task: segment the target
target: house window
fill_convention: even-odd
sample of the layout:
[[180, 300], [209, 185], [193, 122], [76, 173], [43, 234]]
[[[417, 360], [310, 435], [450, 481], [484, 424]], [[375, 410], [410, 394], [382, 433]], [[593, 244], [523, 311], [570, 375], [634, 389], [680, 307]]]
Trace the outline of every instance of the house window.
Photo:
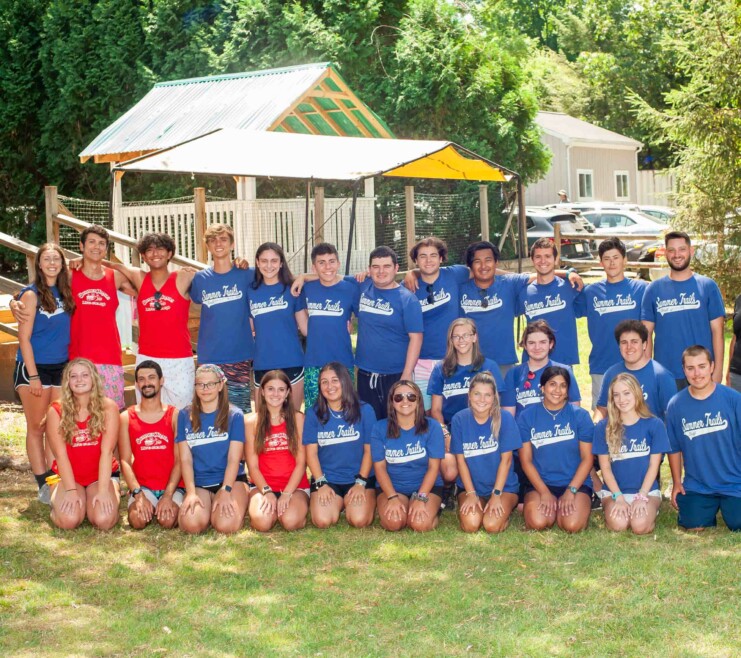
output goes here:
[[616, 200], [629, 200], [629, 173], [626, 171], [615, 171], [615, 196]]
[[577, 170], [578, 182], [578, 191], [580, 200], [593, 200], [593, 170]]

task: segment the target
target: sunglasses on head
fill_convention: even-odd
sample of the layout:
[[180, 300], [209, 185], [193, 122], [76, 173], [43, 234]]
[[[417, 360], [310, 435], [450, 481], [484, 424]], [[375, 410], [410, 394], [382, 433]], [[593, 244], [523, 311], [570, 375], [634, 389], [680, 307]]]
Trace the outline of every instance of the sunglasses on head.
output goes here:
[[392, 398], [394, 402], [398, 403], [402, 402], [406, 398], [410, 402], [416, 402], [418, 398], [416, 393], [411, 392], [409, 393], [395, 393]]

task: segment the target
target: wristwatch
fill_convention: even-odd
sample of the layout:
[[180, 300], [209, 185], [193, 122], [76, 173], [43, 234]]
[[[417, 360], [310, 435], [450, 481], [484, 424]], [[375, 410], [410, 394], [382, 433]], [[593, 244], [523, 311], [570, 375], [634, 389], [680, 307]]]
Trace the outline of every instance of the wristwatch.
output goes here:
[[230, 493], [232, 490], [232, 486], [226, 485], [225, 485], [221, 488], [224, 490], [228, 493]]
[[272, 488], [269, 485], [265, 484], [267, 485], [263, 486], [261, 491], [263, 495], [266, 495], [273, 492]]
[[131, 496], [134, 497], [143, 491], [142, 487], [137, 487], [131, 492]]
[[496, 489], [496, 488], [492, 491], [492, 495], [495, 496], [501, 496], [502, 492], [500, 489]]
[[569, 486], [568, 489], [572, 494], [576, 495], [578, 492], [578, 488], [574, 486]]
[[355, 485], [360, 485], [365, 488], [367, 487], [367, 478], [365, 478], [359, 473], [355, 475]]
[[618, 491], [611, 494], [612, 500], [616, 502], [617, 498], [623, 495], [621, 491]]

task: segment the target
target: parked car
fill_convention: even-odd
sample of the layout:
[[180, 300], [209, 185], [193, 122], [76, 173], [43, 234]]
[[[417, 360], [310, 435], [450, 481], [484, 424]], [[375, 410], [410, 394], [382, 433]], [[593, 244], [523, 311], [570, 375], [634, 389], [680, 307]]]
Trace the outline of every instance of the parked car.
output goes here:
[[670, 207], [650, 205], [640, 205], [639, 210], [643, 213], [652, 217], [654, 217], [666, 224], [670, 224], [673, 219], [676, 215], [676, 211]]
[[639, 234], [659, 236], [669, 228], [669, 224], [661, 223], [656, 218], [638, 211], [618, 209], [602, 209], [596, 210], [582, 211], [582, 215], [595, 226], [597, 235], [608, 234], [622, 236], [629, 236], [633, 234]]

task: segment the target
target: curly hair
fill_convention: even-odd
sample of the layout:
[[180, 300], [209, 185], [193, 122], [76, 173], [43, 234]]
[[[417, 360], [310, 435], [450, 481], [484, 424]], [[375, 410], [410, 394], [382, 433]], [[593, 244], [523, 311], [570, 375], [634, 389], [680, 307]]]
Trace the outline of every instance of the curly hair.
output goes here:
[[620, 455], [624, 437], [624, 425], [619, 411], [614, 401], [613, 392], [616, 384], [623, 383], [630, 389], [635, 399], [635, 410], [640, 418], [650, 418], [652, 415], [644, 399], [640, 384], [634, 376], [628, 373], [620, 373], [614, 378], [609, 387], [608, 398], [608, 420], [605, 430], [605, 436], [611, 461]]
[[77, 422], [77, 416], [80, 410], [80, 403], [71, 390], [69, 383], [70, 373], [73, 368], [80, 365], [86, 367], [91, 374], [92, 382], [92, 388], [88, 405], [89, 417], [87, 421], [87, 428], [91, 437], [96, 437], [104, 432], [105, 424], [105, 412], [104, 405], [105, 397], [103, 383], [101, 378], [92, 362], [84, 358], [76, 358], [69, 362], [63, 371], [61, 385], [61, 397], [60, 401], [61, 411], [60, 431], [66, 443], [71, 444], [74, 434], [78, 431]]
[[61, 257], [61, 265], [56, 283], [63, 305], [64, 311], [71, 315], [76, 309], [74, 298], [71, 290], [70, 275], [64, 254], [60, 246], [54, 243], [45, 243], [39, 247], [34, 260], [34, 272], [35, 276], [34, 283], [38, 292], [38, 298], [39, 306], [48, 313], [54, 313], [57, 309], [57, 302], [43, 274], [40, 266], [41, 256], [47, 251], [54, 251]]

